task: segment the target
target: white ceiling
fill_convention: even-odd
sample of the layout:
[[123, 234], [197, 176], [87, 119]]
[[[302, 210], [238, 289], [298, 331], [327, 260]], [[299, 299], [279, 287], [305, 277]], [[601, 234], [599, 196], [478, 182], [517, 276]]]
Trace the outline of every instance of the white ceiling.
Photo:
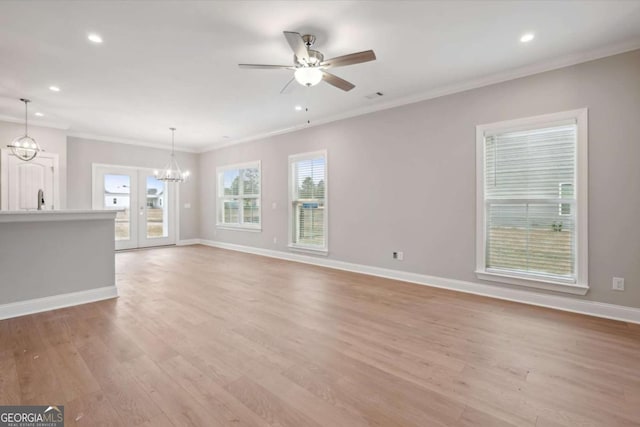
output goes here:
[[[176, 147], [199, 150], [304, 126], [308, 117], [314, 124], [547, 69], [640, 47], [640, 1], [466, 1], [372, 1], [287, 1], [159, 2], [1, 1], [0, 6], [0, 119], [20, 118], [24, 107], [16, 98], [31, 97], [31, 112], [40, 111], [46, 116], [32, 122], [68, 128], [71, 134], [164, 145], [170, 141], [169, 126], [177, 126]], [[379, 60], [332, 70], [335, 74], [357, 84], [348, 94], [324, 83], [309, 89], [299, 86], [289, 95], [278, 94], [292, 74], [285, 70], [239, 70], [237, 63], [292, 64], [292, 53], [282, 34], [283, 29], [317, 35], [316, 47], [328, 58], [373, 48]], [[86, 40], [89, 32], [99, 33], [105, 42], [98, 46]], [[530, 31], [537, 36], [530, 44], [519, 43], [519, 36]], [[385, 97], [371, 100], [364, 96], [381, 90]], [[294, 111], [294, 105], [309, 106], [309, 113]], [[63, 89], [58, 94], [47, 90], [51, 84]]]

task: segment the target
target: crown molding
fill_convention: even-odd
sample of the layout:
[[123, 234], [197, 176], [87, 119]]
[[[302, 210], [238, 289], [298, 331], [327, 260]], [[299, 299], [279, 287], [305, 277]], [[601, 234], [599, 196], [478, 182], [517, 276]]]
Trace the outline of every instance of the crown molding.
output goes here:
[[[348, 111], [315, 119], [312, 123], [296, 125], [270, 131], [255, 134], [242, 138], [226, 140], [218, 143], [197, 147], [176, 147], [176, 151], [188, 153], [204, 153], [243, 143], [259, 140], [311, 128], [346, 119], [403, 106], [504, 82], [559, 69], [631, 51], [640, 49], [640, 37], [625, 42], [580, 53], [573, 54], [526, 66], [512, 69], [475, 79], [435, 88], [413, 95], [394, 99], [358, 108]], [[139, 146], [159, 149], [170, 150], [172, 145], [168, 144], [134, 140], [112, 136], [70, 131], [67, 136], [106, 142]], [[64, 130], [69, 131], [71, 127], [65, 124], [38, 120], [29, 120], [33, 126]], [[0, 121], [15, 123], [24, 123], [24, 120], [10, 116], [0, 115]]]
[[[104, 142], [140, 146], [164, 150], [171, 150], [171, 144], [156, 143], [126, 139], [113, 136], [98, 135], [94, 134], [70, 131], [70, 126], [64, 124], [39, 120], [29, 120], [29, 126], [45, 128], [67, 131], [65, 136], [93, 140]], [[15, 117], [4, 115], [0, 115], [0, 121], [9, 123], [24, 124], [24, 119], [20, 119]], [[195, 153], [199, 153], [203, 151], [190, 147], [176, 147], [175, 152]]]
[[[339, 120], [359, 115], [361, 114], [354, 114], [352, 115], [340, 115], [334, 116], [324, 119], [320, 119], [312, 124], [307, 124], [297, 125], [272, 131], [269, 131], [257, 134], [242, 138], [224, 141], [218, 144], [213, 144], [202, 148], [197, 152], [204, 153], [235, 145], [280, 135], [290, 133], [308, 128], [317, 126]], [[333, 117], [341, 117], [339, 118], [331, 119]]]
[[[86, 139], [104, 142], [121, 144], [139, 146], [164, 150], [171, 150], [171, 144], [157, 143], [148, 142], [108, 136], [77, 132], [70, 132], [66, 135], [69, 137]], [[176, 147], [175, 152], [195, 153], [203, 152], [202, 151], [189, 147]]]
[[297, 131], [363, 115], [437, 98], [512, 80], [559, 69], [615, 55], [640, 49], [640, 37], [625, 42], [580, 53], [573, 54], [526, 66], [512, 69], [475, 79], [435, 88], [413, 95], [399, 98], [352, 110], [338, 114], [316, 119], [310, 124], [299, 125], [253, 135], [246, 137], [210, 145], [198, 151], [202, 153], [216, 150], [233, 145], [254, 141]]
[[[68, 130], [70, 125], [54, 122], [50, 122], [45, 120], [31, 119], [30, 118], [29, 123], [30, 126], [63, 130]], [[24, 124], [24, 118], [17, 118], [12, 116], [4, 115], [0, 115], [0, 121], [19, 124]]]

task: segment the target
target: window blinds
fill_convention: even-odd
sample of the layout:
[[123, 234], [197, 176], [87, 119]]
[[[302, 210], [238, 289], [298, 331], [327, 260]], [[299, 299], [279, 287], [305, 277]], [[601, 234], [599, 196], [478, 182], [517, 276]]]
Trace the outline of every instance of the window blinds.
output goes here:
[[512, 272], [546, 276], [572, 283], [576, 280], [576, 200], [575, 196], [576, 170], [577, 128], [575, 122], [542, 128], [489, 134], [485, 134], [485, 153], [484, 178], [486, 241], [486, 271]]
[[292, 195], [293, 209], [293, 243], [298, 245], [323, 248], [326, 246], [326, 218], [325, 203], [326, 181], [326, 161], [324, 156], [319, 155], [306, 158], [299, 158], [292, 163], [293, 181]]

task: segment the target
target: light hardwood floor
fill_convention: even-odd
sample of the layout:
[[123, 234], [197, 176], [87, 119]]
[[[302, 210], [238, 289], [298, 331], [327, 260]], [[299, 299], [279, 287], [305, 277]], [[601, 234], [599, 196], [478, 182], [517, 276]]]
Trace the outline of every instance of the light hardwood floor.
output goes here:
[[65, 404], [66, 426], [219, 426], [568, 426], [640, 426], [640, 326], [604, 320], [362, 275], [199, 246], [119, 253], [117, 259], [119, 299], [0, 321], [0, 404]]

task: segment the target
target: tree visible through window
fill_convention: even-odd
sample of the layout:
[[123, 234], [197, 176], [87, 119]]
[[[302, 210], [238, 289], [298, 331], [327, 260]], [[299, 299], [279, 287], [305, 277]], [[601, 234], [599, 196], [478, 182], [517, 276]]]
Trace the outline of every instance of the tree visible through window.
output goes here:
[[326, 194], [326, 155], [322, 153], [311, 153], [290, 157], [291, 189], [292, 237], [291, 245], [311, 249], [326, 250], [327, 242], [326, 233], [327, 229]]
[[249, 228], [260, 228], [260, 166], [259, 162], [254, 162], [243, 165], [218, 168], [218, 225], [222, 225]]

